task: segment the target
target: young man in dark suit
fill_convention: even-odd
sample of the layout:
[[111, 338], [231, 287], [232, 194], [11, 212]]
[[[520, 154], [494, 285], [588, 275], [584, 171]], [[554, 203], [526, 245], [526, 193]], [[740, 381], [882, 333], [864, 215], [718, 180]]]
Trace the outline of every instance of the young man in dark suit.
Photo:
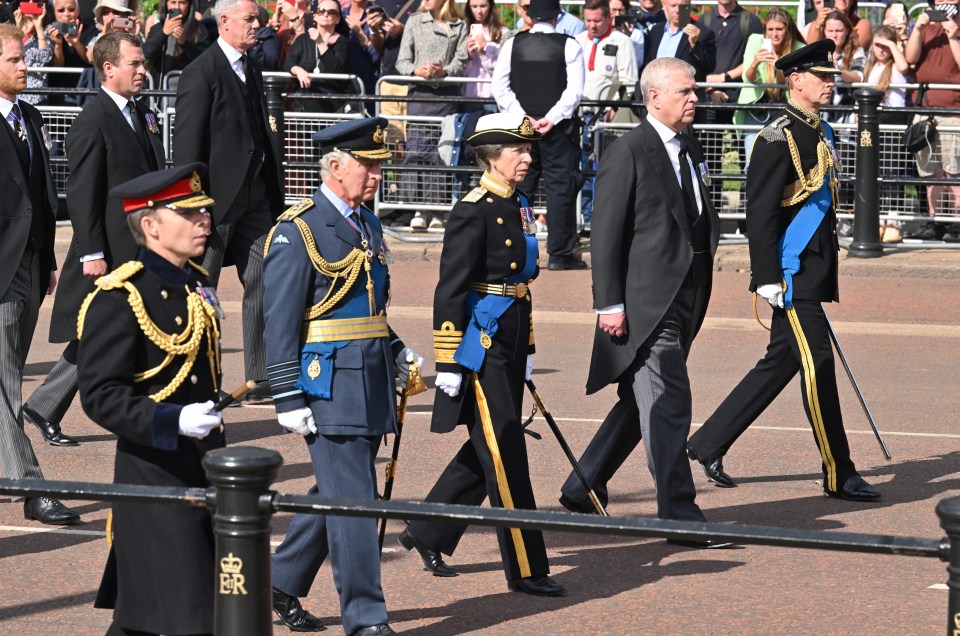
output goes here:
[[83, 300], [94, 288], [94, 281], [117, 266], [135, 258], [139, 249], [129, 232], [119, 200], [107, 197], [112, 188], [147, 172], [163, 168], [165, 163], [163, 145], [155, 113], [134, 98], [141, 92], [145, 78], [144, 58], [138, 37], [124, 32], [114, 32], [101, 37], [95, 45], [94, 58], [101, 81], [101, 90], [71, 125], [66, 144], [70, 172], [66, 184], [67, 201], [73, 233], [53, 307], [49, 342], [69, 344], [40, 387], [33, 392], [23, 408], [25, 418], [36, 424], [47, 441], [57, 446], [75, 446], [78, 442], [61, 431], [61, 421], [78, 390], [76, 359], [77, 317]]
[[[49, 140], [41, 115], [34, 107], [18, 100], [17, 95], [26, 89], [26, 64], [23, 51], [23, 33], [13, 25], [3, 24], [0, 28], [0, 129], [0, 208], [0, 476], [11, 479], [44, 479], [30, 442], [24, 431], [21, 410], [22, 376], [44, 293], [52, 295], [57, 282], [54, 252], [55, 218], [52, 206], [57, 196], [50, 170], [46, 144]], [[67, 524], [79, 521], [79, 516], [56, 500], [44, 497], [35, 497], [24, 500], [24, 517], [50, 524]]]
[[[592, 394], [610, 384], [618, 384], [618, 399], [579, 462], [604, 504], [607, 498], [607, 482], [642, 438], [656, 489], [657, 511], [659, 518], [698, 521], [706, 520], [695, 502], [696, 491], [684, 449], [691, 422], [691, 391], [685, 360], [705, 315], [711, 289], [713, 260], [719, 240], [719, 221], [703, 181], [705, 166], [697, 140], [684, 131], [693, 120], [696, 101], [694, 69], [684, 61], [666, 57], [649, 63], [640, 81], [649, 114], [640, 125], [612, 144], [601, 159], [592, 240], [594, 305], [599, 315], [586, 392]], [[593, 510], [576, 476], [571, 474], [562, 489], [561, 504], [574, 511]], [[715, 541], [681, 543], [693, 547], [717, 547]]]
[[[268, 117], [260, 67], [245, 54], [255, 43], [259, 24], [259, 9], [252, 0], [219, 0], [213, 10], [220, 33], [220, 38], [184, 70], [179, 81], [177, 99], [177, 116], [174, 128], [174, 160], [177, 165], [200, 161], [210, 166], [203, 186], [219, 202], [214, 212], [214, 230], [203, 263], [212, 284], [217, 285], [224, 262], [235, 264], [244, 290], [242, 310], [245, 371], [247, 378], [260, 382], [266, 379], [263, 342], [262, 273], [264, 238], [283, 208], [280, 168], [280, 140], [275, 126]], [[253, 394], [257, 397], [269, 396], [269, 387], [263, 382]]]

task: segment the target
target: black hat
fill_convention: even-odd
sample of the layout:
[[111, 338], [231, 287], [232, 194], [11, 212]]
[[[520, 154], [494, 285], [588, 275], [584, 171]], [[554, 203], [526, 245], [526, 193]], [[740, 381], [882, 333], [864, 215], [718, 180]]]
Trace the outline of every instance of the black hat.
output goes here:
[[337, 151], [346, 152], [356, 158], [379, 160], [391, 158], [393, 153], [385, 146], [388, 122], [384, 117], [374, 117], [356, 120], [347, 120], [327, 127], [313, 134], [313, 140], [320, 145], [321, 154]]
[[202, 178], [206, 175], [207, 167], [201, 161], [180, 166], [147, 173], [117, 186], [111, 190], [110, 196], [122, 199], [124, 212], [131, 213], [142, 209], [163, 206], [176, 210], [192, 210], [214, 205], [214, 200], [202, 191]]
[[796, 50], [776, 60], [775, 67], [786, 75], [795, 72], [810, 71], [820, 73], [840, 74], [841, 70], [835, 67], [832, 58], [832, 54], [835, 49], [835, 43], [830, 39], [822, 39]]
[[532, 19], [540, 21], [549, 21], [559, 16], [561, 9], [559, 0], [531, 0], [529, 5], [525, 13]]
[[506, 113], [496, 113], [481, 116], [477, 123], [475, 131], [467, 140], [473, 146], [492, 144], [512, 144], [538, 141], [544, 136], [533, 129], [529, 118], [523, 115]]

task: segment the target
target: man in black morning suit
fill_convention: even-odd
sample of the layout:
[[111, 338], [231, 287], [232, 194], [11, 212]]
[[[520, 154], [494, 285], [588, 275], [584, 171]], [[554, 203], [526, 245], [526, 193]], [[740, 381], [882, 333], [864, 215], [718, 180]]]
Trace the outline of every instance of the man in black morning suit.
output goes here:
[[[213, 10], [220, 33], [220, 39], [183, 70], [178, 87], [176, 120], [174, 126], [174, 160], [177, 165], [200, 161], [210, 166], [204, 189], [219, 203], [214, 211], [214, 231], [202, 264], [216, 286], [223, 265], [233, 263], [244, 288], [242, 311], [245, 372], [248, 379], [264, 381], [266, 377], [263, 337], [262, 274], [264, 238], [283, 209], [279, 138], [267, 114], [261, 70], [245, 53], [255, 42], [259, 23], [259, 8], [251, 0], [219, 0]], [[269, 389], [264, 385], [254, 392], [259, 397], [269, 396]]]
[[[55, 237], [55, 219], [52, 205], [57, 195], [49, 169], [48, 136], [41, 115], [34, 107], [17, 99], [17, 95], [26, 89], [26, 64], [23, 53], [23, 33], [13, 25], [1, 24], [0, 29], [0, 146], [0, 300], [0, 476], [11, 479], [44, 479], [29, 439], [24, 431], [21, 409], [23, 371], [44, 293], [51, 294], [56, 286], [54, 247]], [[24, 505], [24, 517], [45, 523], [64, 524], [78, 522], [79, 516], [55, 500], [44, 497], [27, 498]]]
[[83, 300], [94, 288], [93, 282], [119, 265], [136, 258], [139, 249], [131, 235], [119, 200], [107, 197], [112, 188], [138, 176], [164, 167], [164, 150], [155, 113], [134, 98], [141, 92], [146, 72], [139, 38], [123, 31], [103, 35], [95, 44], [94, 59], [101, 81], [101, 90], [71, 125], [66, 144], [70, 172], [66, 184], [67, 202], [73, 233], [53, 307], [50, 330], [50, 342], [69, 344], [40, 387], [36, 389], [24, 405], [24, 417], [36, 424], [49, 444], [72, 447], [78, 443], [61, 431], [61, 421], [78, 390], [76, 359], [77, 317]]
[[792, 92], [785, 114], [761, 130], [751, 153], [747, 182], [748, 204], [746, 218], [751, 260], [751, 289], [773, 306], [770, 342], [765, 355], [688, 441], [688, 454], [702, 463], [707, 477], [721, 487], [734, 487], [736, 482], [723, 471], [722, 458], [740, 435], [761, 415], [797, 373], [801, 372], [803, 403], [822, 460], [823, 490], [827, 496], [854, 501], [878, 500], [881, 494], [861, 478], [852, 462], [842, 420], [828, 323], [821, 303], [838, 301], [838, 250], [835, 209], [838, 166], [835, 161], [832, 127], [819, 119], [819, 107], [830, 103], [837, 70], [832, 61], [834, 43], [828, 39], [816, 42], [781, 58], [775, 65], [784, 72]]
[[[705, 167], [697, 140], [684, 130], [693, 120], [696, 101], [694, 70], [686, 61], [663, 57], [648, 64], [640, 80], [648, 114], [639, 126], [616, 141], [604, 154], [600, 164], [592, 237], [594, 305], [599, 315], [586, 391], [590, 395], [610, 384], [618, 384], [618, 399], [579, 462], [602, 502], [607, 503], [607, 482], [642, 438], [656, 489], [657, 511], [659, 518], [701, 521], [706, 519], [695, 502], [695, 487], [684, 449], [691, 422], [691, 390], [685, 360], [705, 314], [711, 288], [713, 259], [719, 239], [719, 222], [704, 183]], [[580, 483], [572, 473], [562, 488], [561, 504], [574, 511], [593, 510]], [[719, 544], [708, 542], [682, 542], [693, 547], [714, 547]]]

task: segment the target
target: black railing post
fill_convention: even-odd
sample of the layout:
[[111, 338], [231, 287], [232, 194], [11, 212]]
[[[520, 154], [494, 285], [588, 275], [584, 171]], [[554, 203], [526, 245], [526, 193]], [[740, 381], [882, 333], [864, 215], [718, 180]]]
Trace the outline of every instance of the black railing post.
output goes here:
[[859, 89], [853, 92], [858, 105], [858, 118], [854, 215], [853, 240], [848, 249], [849, 256], [869, 258], [883, 256], [883, 249], [879, 233], [879, 186], [878, 182], [879, 170], [879, 117], [878, 108], [884, 92], [876, 89]]
[[284, 165], [287, 159], [285, 154], [286, 150], [285, 121], [284, 117], [285, 103], [284, 94], [287, 90], [290, 81], [290, 77], [266, 76], [264, 80], [268, 119], [268, 127], [274, 135], [274, 142], [273, 147], [281, 177], [281, 188], [285, 188], [286, 180]]
[[936, 508], [936, 513], [940, 519], [941, 527], [946, 531], [949, 541], [948, 564], [948, 617], [947, 636], [960, 636], [960, 497], [954, 497], [940, 501]]
[[272, 634], [272, 618], [270, 564], [270, 533], [272, 513], [270, 487], [282, 463], [282, 457], [274, 451], [250, 447], [229, 447], [208, 453], [202, 461], [209, 480], [214, 489], [214, 529], [216, 544], [216, 577], [214, 630], [217, 636], [263, 636]]

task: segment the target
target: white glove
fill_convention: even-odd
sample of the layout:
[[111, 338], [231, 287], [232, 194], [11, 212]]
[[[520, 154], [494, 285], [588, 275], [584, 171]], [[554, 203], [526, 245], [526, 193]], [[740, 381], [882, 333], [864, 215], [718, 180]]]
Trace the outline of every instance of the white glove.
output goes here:
[[214, 401], [209, 401], [202, 403], [194, 403], [183, 406], [180, 412], [179, 421], [179, 434], [198, 439], [204, 439], [212, 429], [220, 427], [222, 423], [222, 414], [214, 409]]
[[396, 359], [396, 364], [398, 379], [401, 387], [406, 387], [410, 366], [415, 360], [422, 369], [424, 358], [408, 347], [404, 347], [398, 355]]
[[533, 355], [528, 355], [526, 359], [525, 380], [526, 381], [532, 380], [532, 374], [534, 366], [533, 363]]
[[311, 433], [316, 434], [317, 430], [312, 411], [309, 407], [303, 407], [292, 411], [279, 413], [277, 414], [278, 420], [281, 426], [289, 431], [299, 435], [305, 436]]
[[458, 373], [444, 372], [439, 372], [436, 377], [435, 385], [437, 389], [441, 390], [450, 397], [455, 397], [459, 394], [462, 382], [462, 374]]
[[775, 309], [784, 307], [782, 286], [779, 284], [766, 284], [766, 285], [757, 286], [756, 293], [762, 297]]

